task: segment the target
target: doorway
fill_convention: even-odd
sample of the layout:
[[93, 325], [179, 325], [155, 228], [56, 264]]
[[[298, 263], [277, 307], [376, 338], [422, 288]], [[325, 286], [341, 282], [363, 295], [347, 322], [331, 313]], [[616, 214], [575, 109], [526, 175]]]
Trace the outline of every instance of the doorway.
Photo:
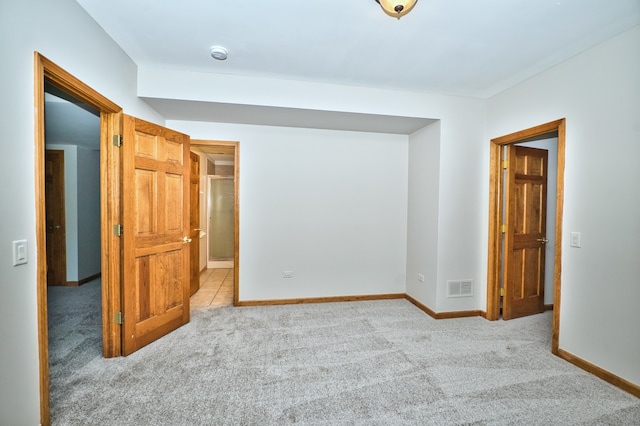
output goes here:
[[228, 289], [228, 284], [232, 284], [233, 305], [237, 305], [239, 297], [239, 142], [231, 141], [199, 140], [192, 139], [190, 149], [201, 157], [201, 175], [200, 222], [202, 230], [200, 241], [201, 252], [200, 257], [201, 279], [207, 285], [194, 295], [196, 304], [200, 306], [211, 306], [217, 292]]
[[490, 140], [490, 163], [488, 261], [487, 298], [486, 319], [491, 320], [496, 320], [500, 318], [501, 301], [500, 286], [502, 270], [502, 231], [505, 195], [505, 186], [503, 178], [503, 163], [505, 159], [504, 147], [530, 141], [551, 135], [557, 135], [557, 151], [555, 211], [555, 231], [552, 251], [554, 261], [552, 281], [553, 287], [552, 353], [557, 354], [559, 339], [559, 330], [561, 271], [562, 224], [564, 189], [565, 124], [565, 123], [565, 118]]
[[[45, 87], [54, 88], [78, 101], [81, 105], [94, 111], [100, 116], [100, 213], [101, 217], [100, 232], [100, 256], [102, 284], [103, 357], [111, 357], [120, 355], [120, 333], [116, 323], [110, 320], [119, 309], [120, 287], [120, 241], [108, 230], [108, 223], [119, 220], [120, 191], [117, 185], [109, 185], [109, 182], [117, 182], [119, 170], [119, 156], [113, 144], [109, 143], [114, 135], [119, 133], [121, 108], [37, 52], [34, 52], [35, 69], [34, 76], [34, 100], [36, 116], [34, 127], [35, 140], [34, 145], [36, 194], [36, 200], [44, 200], [46, 192], [45, 185]], [[37, 202], [35, 210], [36, 220], [36, 247], [38, 334], [40, 390], [40, 416], [42, 425], [50, 425], [49, 363], [47, 290], [47, 268], [46, 245], [47, 238], [46, 209], [45, 203]]]

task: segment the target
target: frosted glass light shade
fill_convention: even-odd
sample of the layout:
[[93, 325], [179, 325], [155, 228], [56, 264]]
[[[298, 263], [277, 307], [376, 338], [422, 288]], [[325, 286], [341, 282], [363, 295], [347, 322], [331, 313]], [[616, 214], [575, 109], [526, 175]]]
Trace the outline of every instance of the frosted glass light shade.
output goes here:
[[411, 11], [417, 2], [417, 0], [376, 0], [380, 5], [385, 13], [393, 17], [399, 18], [405, 15]]

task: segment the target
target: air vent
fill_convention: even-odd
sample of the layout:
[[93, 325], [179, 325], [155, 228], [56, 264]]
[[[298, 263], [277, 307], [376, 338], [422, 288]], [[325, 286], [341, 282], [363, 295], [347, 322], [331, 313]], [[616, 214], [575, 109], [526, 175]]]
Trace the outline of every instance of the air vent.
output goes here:
[[473, 296], [473, 280], [454, 280], [450, 281], [447, 281], [447, 298], [464, 297], [469, 297]]

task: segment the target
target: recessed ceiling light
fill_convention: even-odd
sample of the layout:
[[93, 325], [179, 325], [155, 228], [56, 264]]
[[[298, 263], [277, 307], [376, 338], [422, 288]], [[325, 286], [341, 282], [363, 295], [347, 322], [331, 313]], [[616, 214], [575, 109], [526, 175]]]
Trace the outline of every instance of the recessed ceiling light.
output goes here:
[[220, 60], [226, 60], [228, 56], [228, 53], [226, 48], [219, 46], [212, 46], [210, 52], [211, 56], [215, 59]]

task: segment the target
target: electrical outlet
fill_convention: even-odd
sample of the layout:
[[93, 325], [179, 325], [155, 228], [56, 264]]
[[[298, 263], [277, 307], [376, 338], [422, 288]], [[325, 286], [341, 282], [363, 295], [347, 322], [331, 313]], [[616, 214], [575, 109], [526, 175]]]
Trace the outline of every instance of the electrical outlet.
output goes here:
[[422, 274], [418, 274], [418, 281], [423, 282], [424, 284], [425, 280], [425, 276]]
[[283, 271], [283, 278], [293, 278], [293, 271]]

